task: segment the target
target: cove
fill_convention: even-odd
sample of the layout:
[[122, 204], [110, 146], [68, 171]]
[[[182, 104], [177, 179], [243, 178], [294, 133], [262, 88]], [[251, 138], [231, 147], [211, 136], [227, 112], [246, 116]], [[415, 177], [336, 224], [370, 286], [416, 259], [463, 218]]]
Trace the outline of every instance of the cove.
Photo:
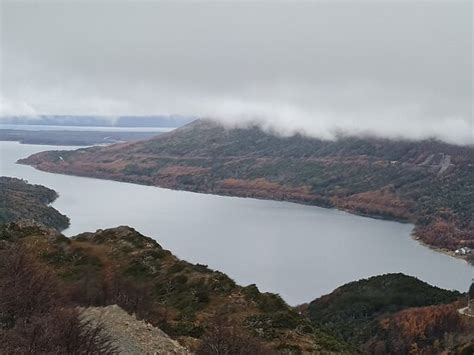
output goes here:
[[64, 231], [68, 237], [82, 232], [124, 225], [128, 225], [145, 235], [153, 238], [180, 258], [195, 263], [206, 264], [229, 275], [238, 283], [244, 285], [255, 283], [260, 290], [278, 293], [291, 305], [307, 302], [331, 291], [342, 284], [362, 278], [390, 272], [402, 272], [443, 288], [465, 291], [474, 273], [474, 268], [465, 262], [427, 248], [411, 238], [412, 225], [357, 216], [340, 211], [284, 202], [208, 195], [112, 181], [47, 173], [14, 162], [39, 151], [77, 148], [19, 144], [15, 142], [0, 142], [0, 175], [22, 178], [34, 184], [42, 184], [57, 191], [60, 197], [53, 203], [54, 207], [71, 218], [71, 227]]

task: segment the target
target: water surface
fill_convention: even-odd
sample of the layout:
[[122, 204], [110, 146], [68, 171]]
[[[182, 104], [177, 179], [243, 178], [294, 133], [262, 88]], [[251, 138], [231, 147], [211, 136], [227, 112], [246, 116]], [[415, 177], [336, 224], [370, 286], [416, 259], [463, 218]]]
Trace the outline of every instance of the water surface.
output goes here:
[[372, 219], [353, 215], [340, 211], [290, 203], [200, 194], [125, 183], [41, 172], [31, 167], [15, 164], [18, 159], [43, 150], [58, 150], [55, 146], [25, 145], [14, 142], [0, 142], [0, 175], [12, 176], [26, 179], [31, 183], [42, 184], [55, 190], [61, 195], [52, 205], [71, 218], [71, 227], [64, 233], [69, 236], [82, 232], [122, 225], [128, 225], [153, 238], [176, 255], [190, 262], [206, 264], [227, 274], [242, 285], [254, 283], [263, 291], [277, 292], [292, 305], [309, 301], [349, 281], [389, 272], [402, 272], [441, 287], [466, 291], [472, 277], [474, 269], [465, 262], [434, 251], [421, 245], [410, 237], [413, 225]]
[[127, 132], [168, 132], [173, 130], [176, 128], [164, 127], [129, 127], [107, 126], [77, 126], [55, 125], [45, 125], [13, 124], [0, 124], [0, 129], [24, 130], [33, 131], [84, 131]]

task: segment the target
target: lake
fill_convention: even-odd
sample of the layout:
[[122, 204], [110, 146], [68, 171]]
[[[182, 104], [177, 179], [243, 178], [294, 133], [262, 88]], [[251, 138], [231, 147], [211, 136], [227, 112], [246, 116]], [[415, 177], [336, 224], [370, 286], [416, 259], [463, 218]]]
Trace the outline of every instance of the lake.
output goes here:
[[[0, 142], [0, 175], [23, 178], [34, 184], [41, 184], [56, 190], [60, 196], [52, 205], [71, 218], [71, 227], [64, 232], [68, 237], [81, 232], [127, 225], [152, 238], [181, 258], [191, 262], [204, 264], [226, 273], [238, 283], [244, 285], [256, 283], [260, 290], [278, 293], [291, 305], [306, 302], [327, 293], [347, 282], [374, 275], [391, 272], [402, 272], [443, 288], [466, 291], [474, 274], [474, 268], [463, 261], [429, 249], [411, 238], [412, 225], [360, 217], [340, 211], [284, 202], [207, 195], [111, 181], [40, 172], [31, 167], [15, 164], [17, 160], [39, 151], [59, 149], [54, 146], [24, 145], [14, 142]], [[75, 149], [75, 147], [61, 147], [60, 149]]]
[[85, 131], [118, 132], [167, 132], [171, 131], [176, 128], [168, 127], [129, 127], [107, 126], [76, 126], [54, 125], [41, 125], [2, 124], [0, 122], [0, 129], [24, 130], [33, 131]]

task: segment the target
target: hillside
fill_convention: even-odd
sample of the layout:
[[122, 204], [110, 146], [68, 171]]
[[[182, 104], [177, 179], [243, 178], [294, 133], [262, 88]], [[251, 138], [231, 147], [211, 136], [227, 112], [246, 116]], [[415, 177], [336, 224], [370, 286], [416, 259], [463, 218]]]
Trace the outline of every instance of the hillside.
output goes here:
[[400, 274], [387, 274], [357, 281], [341, 286], [331, 293], [313, 301], [309, 304], [306, 311], [313, 324], [324, 327], [367, 353], [439, 353], [443, 351], [459, 351], [464, 348], [474, 350], [474, 320], [460, 315], [457, 310], [466, 303], [459, 293], [440, 289], [429, 285], [415, 278]]
[[[239, 286], [223, 273], [211, 270], [204, 265], [188, 263], [177, 258], [152, 239], [144, 236], [129, 227], [122, 227], [81, 234], [69, 239], [54, 230], [35, 225], [11, 223], [0, 226], [0, 289], [4, 302], [0, 304], [0, 341], [0, 352], [12, 345], [20, 346], [36, 333], [27, 323], [7, 321], [24, 317], [35, 325], [49, 330], [37, 333], [41, 339], [49, 334], [61, 335], [53, 341], [64, 347], [65, 331], [78, 331], [78, 338], [71, 337], [75, 347], [80, 338], [92, 336], [83, 330], [95, 329], [98, 335], [93, 337], [94, 346], [115, 349], [111, 353], [133, 349], [165, 349], [169, 352], [184, 353], [189, 350], [201, 354], [215, 353], [216, 349], [228, 354], [322, 353], [354, 354], [359, 352], [376, 354], [395, 353], [428, 354], [441, 352], [467, 354], [474, 348], [474, 318], [460, 315], [457, 310], [465, 305], [465, 296], [457, 292], [440, 289], [403, 274], [387, 274], [347, 284], [305, 306], [290, 308], [278, 295], [260, 292], [255, 285]], [[75, 327], [64, 329], [54, 324], [69, 320]], [[35, 341], [35, 349], [45, 349], [41, 342]], [[15, 339], [15, 334], [23, 334], [23, 340]], [[87, 322], [85, 326], [77, 323], [77, 319]], [[128, 316], [121, 309], [137, 317]], [[27, 297], [14, 297], [20, 293]], [[70, 310], [64, 314], [64, 307]]]
[[162, 331], [158, 328], [152, 326], [144, 321], [138, 320], [134, 316], [129, 314], [116, 305], [101, 307], [90, 307], [81, 309], [80, 317], [83, 321], [88, 322], [93, 325], [101, 325], [111, 340], [111, 344], [116, 350], [115, 355], [140, 354], [154, 354], [185, 355], [190, 353], [187, 349], [183, 347], [177, 342], [171, 339]]
[[177, 189], [217, 194], [292, 201], [327, 207], [335, 207], [362, 215], [412, 222], [416, 224], [415, 235], [424, 242], [434, 247], [452, 250], [462, 246], [474, 247], [474, 148], [450, 145], [432, 140], [419, 142], [366, 138], [342, 137], [335, 141], [324, 141], [299, 135], [281, 137], [267, 133], [256, 127], [227, 129], [213, 122], [200, 120], [171, 132], [146, 141], [83, 149], [72, 152], [58, 151], [38, 153], [19, 162], [47, 171], [118, 180]]
[[[0, 241], [0, 354], [101, 354], [108, 355], [116, 354], [115, 347], [111, 344], [112, 340], [100, 324], [93, 324], [89, 321], [81, 318], [81, 313], [66, 295], [66, 290], [59, 283], [53, 272], [31, 256], [25, 248], [11, 240], [6, 240], [2, 229], [6, 226], [1, 224], [2, 234]], [[35, 225], [28, 227], [24, 225], [24, 234], [39, 228]]]
[[35, 221], [49, 227], [59, 230], [63, 230], [69, 226], [69, 218], [48, 205], [54, 201], [58, 196], [55, 191], [40, 185], [32, 185], [21, 179], [5, 177], [0, 177], [0, 224], [10, 222], [21, 220], [28, 220]]
[[77, 235], [69, 239], [55, 231], [36, 226], [23, 226], [16, 224], [2, 225], [0, 232], [0, 249], [22, 247], [43, 269], [53, 271], [71, 303], [86, 307], [116, 304], [129, 312], [159, 328], [188, 348], [204, 354], [206, 347], [224, 341], [217, 336], [225, 338], [225, 345], [235, 349], [248, 349], [248, 353], [255, 353], [254, 349], [259, 349], [258, 353], [279, 352], [298, 350], [304, 353], [317, 352], [353, 352], [352, 348], [320, 328], [312, 325], [306, 318], [290, 307], [277, 294], [261, 293], [255, 285], [244, 287], [238, 285], [223, 273], [211, 270], [204, 265], [194, 265], [178, 259], [152, 239], [144, 236], [129, 227], [122, 227]]

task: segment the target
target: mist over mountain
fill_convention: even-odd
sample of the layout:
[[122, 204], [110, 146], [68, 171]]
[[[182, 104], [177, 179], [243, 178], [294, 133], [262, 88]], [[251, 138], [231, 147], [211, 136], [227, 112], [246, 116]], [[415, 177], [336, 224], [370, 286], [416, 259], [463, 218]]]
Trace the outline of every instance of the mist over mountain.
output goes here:
[[332, 139], [342, 132], [357, 135], [371, 134], [391, 138], [423, 139], [433, 137], [455, 144], [473, 144], [472, 81], [472, 1], [411, 2], [387, 1], [273, 3], [269, 2], [246, 3], [122, 2], [15, 2], [6, 0], [1, 5], [1, 62], [0, 115], [105, 115], [109, 116], [173, 114], [213, 118], [232, 126], [257, 123], [264, 128], [286, 135], [296, 132], [319, 138]]
[[291, 201], [341, 209], [368, 216], [414, 222], [416, 226], [414, 233], [419, 239], [432, 246], [453, 250], [463, 246], [474, 247], [474, 230], [472, 197], [474, 192], [473, 147], [457, 146], [431, 140], [418, 142], [377, 139], [346, 138], [329, 142], [297, 135], [290, 137], [279, 137], [265, 132], [257, 127], [229, 129], [212, 121], [198, 120], [183, 127], [147, 140], [101, 147], [94, 147], [72, 151], [48, 151], [35, 154], [18, 161], [49, 172], [109, 179], [190, 191], [226, 195]]

